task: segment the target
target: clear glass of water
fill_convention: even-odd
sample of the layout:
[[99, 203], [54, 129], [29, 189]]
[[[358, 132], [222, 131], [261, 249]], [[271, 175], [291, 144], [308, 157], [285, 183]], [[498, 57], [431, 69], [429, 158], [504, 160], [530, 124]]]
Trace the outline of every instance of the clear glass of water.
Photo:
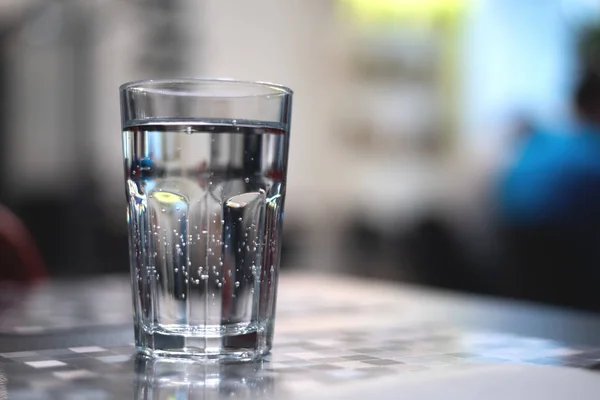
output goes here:
[[120, 87], [123, 144], [130, 250], [130, 260], [136, 346], [140, 352], [153, 357], [181, 357], [208, 360], [254, 360], [269, 352], [272, 346], [288, 154], [292, 91], [286, 87], [267, 83], [215, 80], [182, 79], [143, 81], [126, 84]]

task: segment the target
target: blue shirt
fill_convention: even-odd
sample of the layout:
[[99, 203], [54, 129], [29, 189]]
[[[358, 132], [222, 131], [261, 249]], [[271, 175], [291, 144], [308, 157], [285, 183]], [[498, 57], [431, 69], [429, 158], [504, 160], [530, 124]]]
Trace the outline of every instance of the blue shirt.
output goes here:
[[544, 223], [557, 223], [565, 227], [569, 226], [580, 227], [588, 225], [592, 228], [600, 229], [596, 222], [600, 213], [600, 129], [590, 125], [578, 125], [565, 130], [559, 134], [549, 131], [536, 131], [523, 144], [512, 163], [502, 177], [500, 187], [500, 216], [507, 221], [521, 224]]

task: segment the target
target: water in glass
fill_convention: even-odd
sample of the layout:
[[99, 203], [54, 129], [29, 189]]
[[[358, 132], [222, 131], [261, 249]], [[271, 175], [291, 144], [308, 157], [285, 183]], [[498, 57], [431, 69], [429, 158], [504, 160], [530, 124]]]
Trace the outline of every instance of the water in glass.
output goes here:
[[288, 133], [277, 126], [253, 121], [166, 120], [129, 126], [123, 132], [133, 295], [137, 347], [158, 355], [173, 355], [247, 359], [256, 359], [270, 350], [280, 249], [280, 226], [282, 222], [288, 140]]

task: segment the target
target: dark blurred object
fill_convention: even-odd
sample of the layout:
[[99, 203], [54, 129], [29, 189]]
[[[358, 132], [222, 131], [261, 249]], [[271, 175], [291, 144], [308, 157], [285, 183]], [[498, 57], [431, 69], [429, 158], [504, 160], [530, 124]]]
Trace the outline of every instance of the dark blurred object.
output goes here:
[[360, 221], [356, 221], [347, 227], [345, 240], [350, 244], [346, 251], [344, 263], [352, 273], [363, 276], [398, 280], [468, 292], [498, 295], [503, 295], [501, 271], [494, 262], [483, 262], [462, 242], [453, 225], [440, 213], [431, 212], [418, 217], [410, 224], [387, 234], [381, 232]]
[[589, 69], [584, 72], [575, 94], [575, 104], [576, 112], [584, 123], [587, 122], [592, 123], [595, 125], [600, 125], [600, 70]]
[[597, 253], [594, 249], [598, 241], [582, 239], [581, 232], [568, 231], [558, 225], [553, 226], [541, 223], [529, 226], [506, 225], [503, 230], [502, 241], [507, 251], [507, 257], [505, 266], [511, 289], [507, 294], [516, 297], [598, 311], [600, 307], [600, 296], [598, 289]]
[[477, 268], [463, 245], [458, 241], [456, 236], [448, 224], [442, 218], [432, 215], [424, 218], [416, 223], [406, 235], [400, 236], [399, 244], [413, 265], [418, 266], [411, 271], [417, 282], [426, 282], [431, 285], [472, 292], [484, 292], [488, 293], [492, 290], [486, 283], [486, 275], [477, 276], [476, 272], [482, 270]]
[[0, 282], [13, 281], [27, 283], [33, 283], [45, 279], [47, 275], [42, 259], [31, 235], [19, 219], [6, 208], [0, 205]]
[[97, 273], [115, 273], [128, 271], [128, 245], [125, 217], [117, 227], [109, 226], [106, 215], [100, 205], [90, 200], [98, 190], [92, 188], [87, 188], [71, 196], [62, 196], [46, 193], [40, 193], [36, 196], [23, 199], [13, 207], [15, 212], [29, 229], [38, 242], [40, 250], [52, 276], [78, 276]]
[[578, 55], [581, 68], [599, 73], [600, 71], [600, 24], [595, 24], [587, 27], [582, 33], [578, 45]]
[[520, 297], [596, 310], [600, 309], [600, 249], [600, 78], [594, 70], [586, 70], [574, 94], [574, 105], [580, 120], [569, 126], [546, 129], [536, 129], [517, 147], [514, 160], [500, 178], [498, 213], [501, 230], [501, 237], [507, 257], [506, 266], [512, 289], [509, 294]]

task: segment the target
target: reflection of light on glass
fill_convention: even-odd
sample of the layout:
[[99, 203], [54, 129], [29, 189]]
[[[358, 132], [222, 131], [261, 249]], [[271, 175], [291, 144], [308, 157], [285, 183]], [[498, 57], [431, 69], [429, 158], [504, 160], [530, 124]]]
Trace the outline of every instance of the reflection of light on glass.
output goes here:
[[255, 192], [250, 192], [239, 195], [233, 197], [226, 202], [226, 207], [237, 208], [241, 208], [246, 207], [250, 203], [254, 202], [257, 199], [261, 199], [261, 193]]
[[153, 194], [154, 198], [161, 203], [171, 204], [179, 202], [182, 200], [181, 196], [176, 195], [176, 194], [165, 192], [156, 192], [154, 193]]
[[154, 131], [150, 131], [152, 132], [148, 132], [147, 141], [146, 143], [147, 147], [145, 150], [148, 157], [155, 159], [163, 159], [163, 136], [160, 132]]
[[268, 199], [267, 198], [267, 203], [269, 203], [273, 202], [278, 199], [282, 197], [281, 194], [278, 194], [274, 196]]

